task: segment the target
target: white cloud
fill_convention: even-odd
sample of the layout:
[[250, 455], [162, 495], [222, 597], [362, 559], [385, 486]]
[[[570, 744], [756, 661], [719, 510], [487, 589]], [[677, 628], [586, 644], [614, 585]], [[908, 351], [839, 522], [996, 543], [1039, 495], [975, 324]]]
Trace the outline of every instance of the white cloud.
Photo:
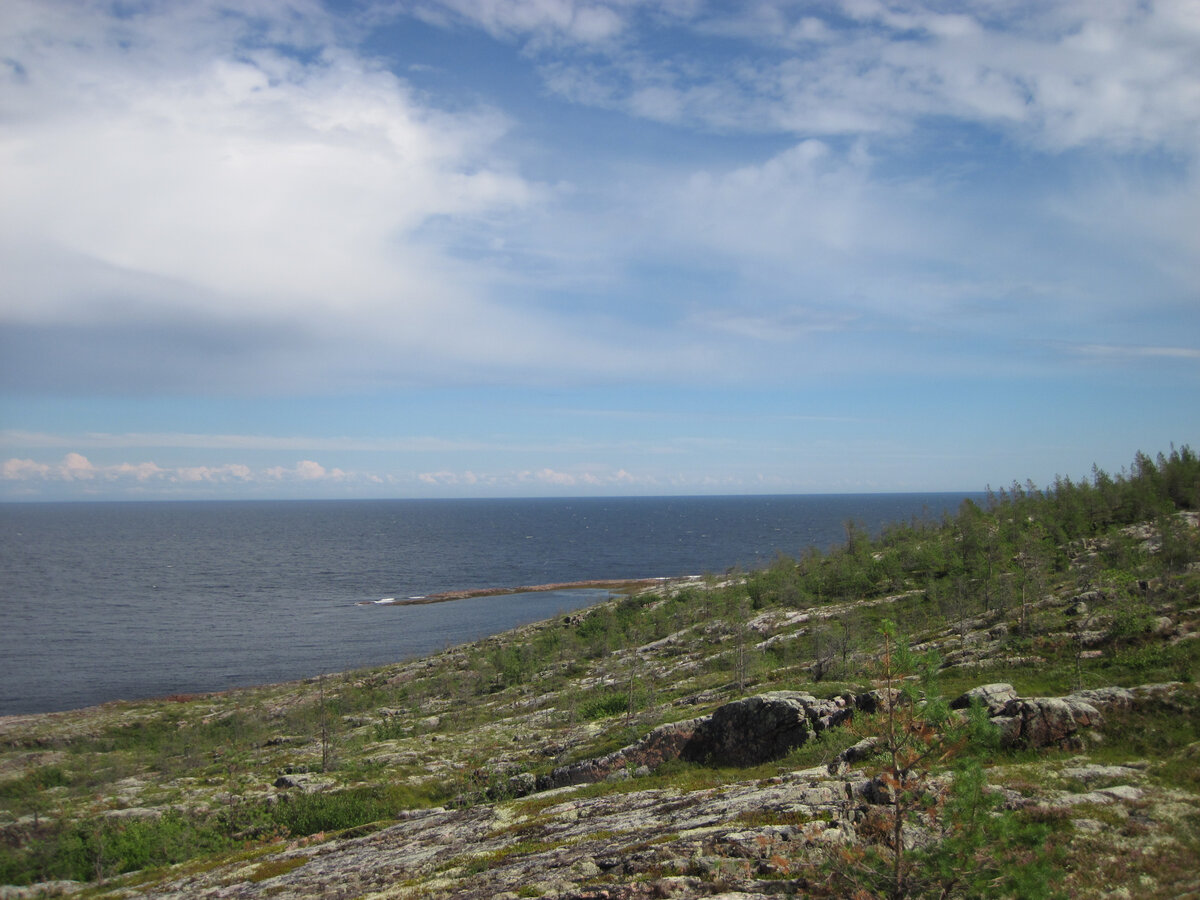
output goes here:
[[200, 483], [215, 484], [246, 482], [252, 481], [255, 477], [249, 467], [242, 464], [226, 464], [218, 466], [189, 466], [160, 470], [164, 479], [170, 482], [190, 484]]
[[591, 44], [607, 41], [622, 32], [626, 25], [623, 9], [635, 4], [640, 0], [625, 0], [616, 3], [593, 0], [442, 0], [435, 2], [416, 1], [408, 4], [411, 13], [436, 22], [467, 21], [498, 37], [530, 37], [539, 42], [561, 42]]
[[717, 174], [699, 172], [690, 179], [680, 200], [683, 213], [680, 220], [739, 255], [789, 257], [843, 251], [860, 245], [868, 234], [889, 233], [898, 236], [903, 233], [880, 221], [885, 211], [870, 206], [870, 162], [859, 152], [846, 157], [831, 152], [826, 143], [808, 139], [758, 165], [752, 165]]
[[1054, 344], [1067, 353], [1098, 360], [1111, 360], [1115, 361], [1148, 359], [1169, 360], [1200, 361], [1200, 349], [1192, 347], [1094, 344]]
[[[235, 14], [215, 3], [153, 4], [135, 16], [115, 17], [103, 6], [13, 1], [0, 28], [0, 55], [9, 60], [0, 107], [6, 123], [0, 142], [0, 313], [7, 323], [33, 329], [108, 328], [107, 341], [87, 341], [98, 371], [112, 376], [131, 352], [145, 353], [121, 327], [125, 321], [156, 329], [155, 345], [195, 342], [199, 320], [226, 360], [214, 367], [212, 348], [164, 356], [162, 366], [210, 366], [217, 378], [244, 385], [255, 371], [265, 384], [313, 385], [423, 377], [434, 360], [463, 368], [526, 364], [543, 348], [588, 343], [555, 324], [489, 303], [469, 268], [454, 262], [446, 247], [457, 239], [456, 222], [487, 230], [543, 200], [543, 189], [517, 174], [494, 149], [509, 124], [492, 109], [441, 112], [387, 70], [328, 40], [335, 26], [317, 7], [304, 7], [306, 59], [269, 48], [257, 31], [263, 24], [280, 29], [293, 18], [287, 8], [263, 5], [260, 19]], [[439, 222], [436, 240], [422, 229]]]
[[535, 471], [526, 471], [519, 473], [518, 480], [525, 481], [532, 481], [540, 483], [563, 486], [568, 485], [574, 485], [587, 480], [588, 474], [577, 475], [546, 468]]
[[[885, 3], [868, 0], [843, 0], [838, 14], [817, 17], [823, 12], [782, 0], [728, 7], [698, 3], [676, 11], [676, 24], [726, 42], [733, 60], [726, 65], [707, 63], [682, 51], [650, 57], [640, 49], [634, 29], [605, 62], [556, 58], [547, 65], [550, 87], [579, 102], [620, 107], [651, 119], [689, 122], [720, 129], [783, 131], [804, 135], [897, 133], [908, 130], [922, 117], [950, 116], [995, 127], [1039, 147], [1056, 150], [1088, 145], [1133, 149], [1163, 145], [1183, 153], [1194, 153], [1200, 131], [1200, 11], [1193, 0], [1148, 4], [1125, 0], [1100, 5], [1087, 0], [999, 5], [984, 1], [962, 4], [950, 15], [925, 2]], [[730, 37], [758, 45], [732, 48]]]
[[15, 481], [42, 480], [51, 476], [52, 468], [49, 464], [41, 463], [28, 459], [11, 458], [5, 461], [0, 469], [0, 476], [5, 480]]
[[623, 468], [612, 469], [608, 467], [582, 466], [569, 469], [556, 468], [547, 466], [539, 469], [512, 469], [487, 472], [443, 470], [419, 473], [416, 479], [427, 486], [442, 488], [482, 488], [490, 490], [568, 489], [577, 488], [584, 490], [620, 486], [655, 485], [659, 480], [649, 475], [636, 476]]
[[847, 328], [857, 317], [849, 313], [834, 314], [818, 311], [809, 312], [803, 309], [786, 309], [775, 313], [765, 314], [741, 313], [723, 310], [708, 310], [693, 316], [693, 322], [698, 326], [729, 335], [767, 342], [789, 342], [821, 332], [835, 332]]
[[471, 471], [456, 472], [441, 470], [442, 471], [418, 473], [417, 479], [424, 484], [434, 486], [471, 486], [487, 480], [481, 478]]
[[67, 454], [58, 470], [59, 476], [65, 480], [71, 481], [76, 480], [90, 480], [97, 476], [98, 471], [87, 458], [76, 452]]
[[[1103, 304], [1073, 280], [1078, 262], [1038, 245], [1051, 218], [1093, 241], [1092, 257], [1131, 247], [1132, 229], [1160, 237], [1144, 251], [1157, 272], [1173, 270], [1178, 296], [1199, 285], [1194, 173], [1182, 192], [1167, 183], [1099, 196], [1104, 172], [1044, 198], [1032, 187], [993, 223], [986, 197], [957, 195], [956, 173], [911, 174], [886, 155], [931, 121], [983, 126], [1039, 153], [1163, 150], [1194, 169], [1200, 138], [1200, 57], [1195, 3], [967, 3], [948, 16], [942, 4], [858, 2], [812, 7], [776, 0], [744, 4], [618, 0], [409, 0], [345, 21], [317, 2], [257, 3], [239, 13], [215, 1], [145, 3], [135, 15], [115, 14], [116, 5], [10, 0], [0, 26], [0, 248], [0, 317], [14, 349], [0, 365], [5, 382], [68, 390], [109, 385], [133, 391], [330, 392], [442, 383], [552, 383], [721, 380], [746, 369], [782, 377], [800, 367], [873, 367], [871, 353], [764, 357], [744, 347], [914, 321], [955, 308], [1017, 316], [1017, 303], [1070, 295], [1071, 316]], [[543, 160], [562, 149], [550, 143], [530, 150], [528, 134], [495, 108], [437, 102], [355, 46], [372, 21], [400, 10], [459, 29], [466, 22], [522, 47], [521, 57], [571, 99], [671, 124], [673, 137], [694, 129], [786, 137], [793, 145], [723, 143], [719, 162], [656, 158], [638, 171], [598, 167], [574, 184], [545, 185], [521, 174], [516, 154]], [[697, 291], [639, 283], [638, 267], [709, 270], [723, 287]], [[247, 444], [314, 454], [372, 442], [250, 437]], [[239, 436], [209, 435], [194, 445], [238, 447]], [[376, 449], [419, 447], [425, 438], [379, 441]], [[117, 434], [64, 447], [120, 446]]]
[[[82, 94], [93, 110], [71, 118], [27, 116], [8, 127], [11, 138], [3, 142], [5, 227], [11, 236], [27, 235], [25, 242], [125, 275], [131, 289], [142, 280], [142, 303], [160, 303], [160, 281], [188, 286], [205, 314], [238, 318], [246, 314], [312, 316], [336, 326], [355, 314], [372, 313], [420, 322], [457, 298], [430, 285], [441, 279], [414, 254], [388, 239], [408, 233], [432, 217], [512, 209], [528, 201], [531, 188], [515, 177], [486, 168], [464, 172], [498, 132], [499, 122], [485, 115], [452, 120], [417, 107], [395, 77], [332, 54], [315, 67], [262, 55], [251, 61], [200, 64], [174, 82], [90, 81], [79, 59], [57, 59], [56, 64], [78, 69], [75, 83], [43, 89], [34, 71], [29, 78], [47, 106], [56, 109], [65, 90]], [[95, 317], [96, 307], [80, 310], [82, 285], [71, 284], [53, 301], [6, 312], [39, 318], [70, 312]]]
[[229, 463], [217, 465], [162, 466], [152, 461], [128, 462], [100, 465], [76, 452], [70, 452], [55, 464], [37, 462], [27, 458], [12, 458], [5, 460], [0, 468], [0, 479], [11, 482], [41, 483], [48, 482], [85, 482], [121, 486], [156, 484], [160, 486], [211, 484], [247, 484], [285, 481], [304, 482], [346, 482], [353, 476], [339, 468], [328, 468], [313, 460], [303, 460], [290, 467], [277, 466], [256, 470], [242, 463]]
[[308, 482], [328, 480], [333, 481], [344, 481], [347, 477], [347, 473], [338, 468], [328, 469], [316, 461], [308, 460], [301, 460], [292, 467], [275, 466], [265, 470], [265, 475], [269, 478], [277, 480], [295, 480]]

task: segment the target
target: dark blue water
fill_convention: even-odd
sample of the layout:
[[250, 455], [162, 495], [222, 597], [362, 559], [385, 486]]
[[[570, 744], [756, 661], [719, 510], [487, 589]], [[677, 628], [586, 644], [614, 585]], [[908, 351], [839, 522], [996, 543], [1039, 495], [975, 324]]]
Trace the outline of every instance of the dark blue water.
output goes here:
[[520, 594], [415, 606], [368, 606], [364, 601], [425, 595], [450, 590], [602, 579], [702, 574], [763, 566], [780, 552], [795, 555], [811, 545], [827, 548], [841, 541], [848, 518], [876, 532], [886, 523], [939, 515], [962, 501], [961, 493], [762, 497], [387, 501], [0, 504], [0, 714], [70, 709], [120, 698], [131, 699], [281, 681], [406, 659], [593, 603], [606, 595], [597, 590]]

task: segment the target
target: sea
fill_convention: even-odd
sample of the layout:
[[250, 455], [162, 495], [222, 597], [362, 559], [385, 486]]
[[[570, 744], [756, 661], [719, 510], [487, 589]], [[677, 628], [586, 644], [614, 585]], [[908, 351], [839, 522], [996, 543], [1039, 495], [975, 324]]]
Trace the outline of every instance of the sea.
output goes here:
[[36, 503], [0, 505], [0, 716], [66, 710], [112, 701], [225, 690], [401, 661], [595, 604], [611, 595], [598, 587], [504, 594], [417, 605], [378, 604], [446, 592], [598, 580], [706, 575], [763, 567], [781, 554], [796, 556], [811, 546], [826, 550], [842, 542], [848, 520], [876, 534], [889, 523], [938, 518], [975, 494], [888, 494], [550, 499]]

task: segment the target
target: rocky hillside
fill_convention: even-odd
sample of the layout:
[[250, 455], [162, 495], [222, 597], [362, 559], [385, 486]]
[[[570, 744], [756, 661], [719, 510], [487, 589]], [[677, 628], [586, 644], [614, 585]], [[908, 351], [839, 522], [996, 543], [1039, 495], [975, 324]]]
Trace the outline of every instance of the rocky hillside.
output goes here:
[[1186, 447], [1154, 460], [1139, 455], [1129, 472], [1041, 490], [1016, 485], [944, 521], [900, 524], [875, 540], [849, 522], [843, 548], [778, 560], [765, 571], [665, 582], [583, 611], [409, 663], [248, 690], [0, 719], [0, 884], [0, 897], [536, 897], [1041, 896], [1200, 897], [1200, 531], [1200, 464]]

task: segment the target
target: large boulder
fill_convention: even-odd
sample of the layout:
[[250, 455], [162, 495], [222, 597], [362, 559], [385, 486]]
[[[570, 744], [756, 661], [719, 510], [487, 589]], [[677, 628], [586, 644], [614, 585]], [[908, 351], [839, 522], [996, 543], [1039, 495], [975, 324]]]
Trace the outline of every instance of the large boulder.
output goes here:
[[852, 716], [855, 698], [847, 696], [824, 700], [803, 692], [780, 691], [767, 693], [729, 703], [720, 707], [708, 716], [660, 726], [635, 743], [607, 755], [560, 767], [537, 781], [537, 790], [599, 781], [642, 767], [652, 769], [669, 760], [680, 759], [717, 765], [750, 766], [781, 758], [793, 749], [804, 744], [812, 735], [836, 726]]
[[[803, 745], [816, 730], [815, 723], [821, 716], [817, 712], [822, 702], [809, 694], [798, 692], [772, 692], [733, 702], [720, 707], [697, 728], [690, 741], [682, 748], [681, 757], [686, 760], [724, 765], [749, 766], [780, 758], [796, 747]], [[831, 710], [820, 710], [826, 715], [832, 714]]]
[[991, 683], [972, 688], [950, 703], [951, 709], [965, 709], [970, 707], [974, 702], [978, 702], [988, 710], [990, 716], [1000, 715], [1007, 703], [1018, 698], [1017, 693], [1011, 684], [1003, 683]]
[[1036, 748], [1053, 747], [1073, 748], [1081, 745], [1079, 729], [1098, 726], [1102, 721], [1101, 713], [1094, 705], [1080, 698], [1071, 696], [1060, 698], [1040, 698], [1014, 699], [1005, 704], [1001, 715], [992, 717], [992, 721], [1000, 728], [1002, 743], [1009, 746], [1024, 746]]

